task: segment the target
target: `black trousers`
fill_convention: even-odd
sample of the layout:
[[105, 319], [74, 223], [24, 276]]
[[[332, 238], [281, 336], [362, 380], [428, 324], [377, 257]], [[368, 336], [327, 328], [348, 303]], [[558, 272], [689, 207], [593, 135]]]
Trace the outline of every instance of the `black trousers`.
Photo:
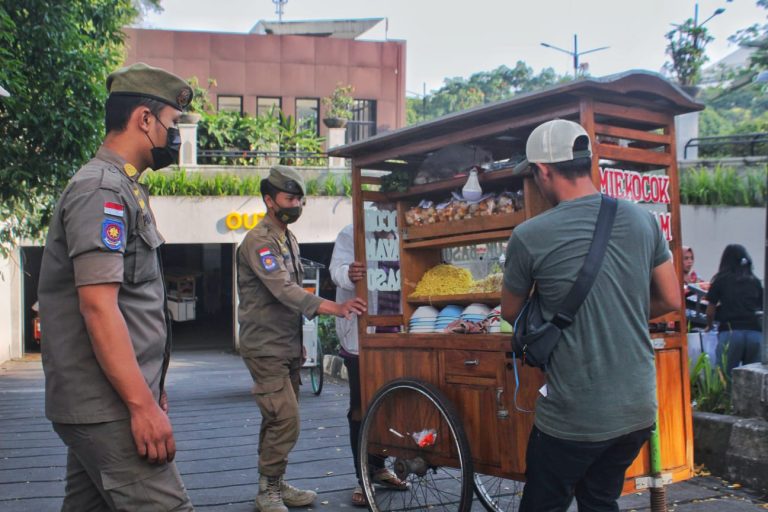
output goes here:
[[[343, 356], [344, 364], [347, 369], [350, 392], [350, 402], [347, 416], [348, 420], [349, 428], [350, 443], [354, 461], [355, 473], [359, 483], [361, 482], [361, 477], [359, 461], [359, 442], [362, 419], [365, 411], [362, 412], [360, 381], [359, 357], [348, 355]], [[369, 463], [371, 471], [384, 467], [384, 460], [379, 457], [369, 457]]]
[[619, 512], [617, 500], [620, 496], [626, 471], [636, 457], [644, 443], [649, 440], [652, 428], [643, 429], [609, 440], [598, 442], [583, 442], [564, 440], [547, 435], [534, 427], [529, 438], [526, 457], [526, 483], [518, 512], [565, 512], [575, 496], [579, 512]]

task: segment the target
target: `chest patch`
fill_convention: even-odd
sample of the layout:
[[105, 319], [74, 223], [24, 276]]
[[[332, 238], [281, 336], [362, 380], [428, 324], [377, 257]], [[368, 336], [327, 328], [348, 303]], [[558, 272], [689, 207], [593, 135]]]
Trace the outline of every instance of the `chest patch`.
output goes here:
[[124, 225], [121, 220], [106, 218], [102, 224], [101, 238], [106, 248], [112, 251], [117, 251], [121, 249], [123, 243]]
[[259, 253], [262, 265], [267, 272], [270, 272], [274, 270], [278, 267], [277, 261], [276, 259], [269, 249], [265, 247], [259, 250]]

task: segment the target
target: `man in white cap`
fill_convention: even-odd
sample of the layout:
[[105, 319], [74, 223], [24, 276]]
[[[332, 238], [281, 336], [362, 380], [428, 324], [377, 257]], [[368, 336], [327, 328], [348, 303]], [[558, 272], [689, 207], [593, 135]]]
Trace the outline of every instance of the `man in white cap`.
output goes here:
[[[534, 427], [530, 435], [526, 459], [526, 484], [519, 511], [566, 511], [575, 495], [580, 511], [619, 511], [616, 501], [621, 494], [625, 472], [649, 438], [656, 419], [656, 383], [653, 348], [648, 334], [648, 319], [678, 309], [680, 302], [680, 288], [661, 228], [651, 213], [627, 201], [619, 201], [605, 256], [593, 284], [569, 326], [564, 328], [546, 368], [548, 384], [537, 401]], [[513, 323], [535, 282], [544, 318], [552, 320], [575, 281], [591, 245], [602, 198], [591, 177], [592, 156], [589, 136], [578, 123], [554, 119], [535, 128], [526, 143], [526, 158], [518, 167], [519, 171], [531, 166], [536, 184], [553, 207], [514, 229], [507, 248], [502, 297], [502, 317]]]

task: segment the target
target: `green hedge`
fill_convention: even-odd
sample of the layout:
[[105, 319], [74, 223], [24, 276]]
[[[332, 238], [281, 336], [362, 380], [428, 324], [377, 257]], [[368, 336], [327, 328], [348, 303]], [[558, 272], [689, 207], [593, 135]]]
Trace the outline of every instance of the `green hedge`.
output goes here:
[[725, 167], [718, 165], [713, 169], [702, 167], [682, 170], [680, 174], [680, 191], [681, 203], [693, 205], [764, 207], [768, 196], [768, 166], [756, 169], [750, 169], [743, 172], [737, 172], [733, 167]]
[[[259, 196], [261, 177], [257, 175], [247, 176], [240, 176], [229, 174], [217, 174], [211, 177], [205, 177], [197, 173], [188, 173], [182, 169], [169, 174], [155, 173], [145, 173], [142, 177], [142, 182], [148, 186], [150, 195], [157, 196]], [[307, 195], [316, 196], [351, 196], [351, 178], [347, 175], [328, 175], [321, 179], [314, 178], [307, 180], [305, 184]]]

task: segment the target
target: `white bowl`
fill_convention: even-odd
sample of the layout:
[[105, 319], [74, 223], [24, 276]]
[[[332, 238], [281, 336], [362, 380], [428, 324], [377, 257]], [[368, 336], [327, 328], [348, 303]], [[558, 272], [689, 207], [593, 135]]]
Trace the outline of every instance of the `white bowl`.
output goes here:
[[438, 313], [439, 313], [437, 309], [431, 306], [419, 306], [414, 312], [411, 318], [433, 318], [437, 317]]
[[481, 315], [484, 317], [490, 313], [491, 309], [487, 305], [479, 303], [473, 303], [466, 307], [462, 312], [462, 316], [467, 315]]

